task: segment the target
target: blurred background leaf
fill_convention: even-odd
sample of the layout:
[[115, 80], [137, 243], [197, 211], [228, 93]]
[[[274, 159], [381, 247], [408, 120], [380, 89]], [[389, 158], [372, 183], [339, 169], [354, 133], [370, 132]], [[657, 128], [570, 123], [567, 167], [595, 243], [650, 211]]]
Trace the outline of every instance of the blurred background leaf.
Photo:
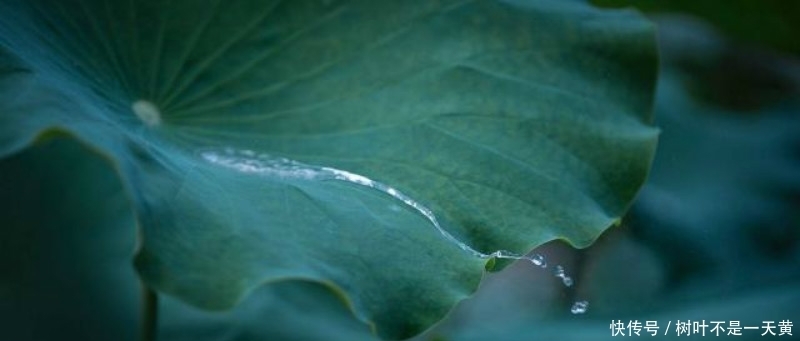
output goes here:
[[129, 203], [116, 174], [106, 161], [72, 139], [56, 138], [43, 141], [12, 157], [0, 161], [0, 215], [2, 222], [0, 239], [0, 340], [136, 340], [138, 335], [139, 295], [138, 277], [132, 265], [135, 243], [135, 223]]
[[665, 1], [651, 0], [591, 0], [596, 5], [615, 8], [632, 6], [646, 13], [660, 14], [671, 13], [680, 13], [703, 19], [721, 31], [729, 38], [743, 44], [756, 45], [773, 50], [800, 55], [800, 44], [797, 44], [797, 38], [800, 34], [800, 22], [798, 18], [800, 11], [800, 2], [789, 0], [762, 0], [758, 1], [742, 0], [710, 1], [678, 0]]

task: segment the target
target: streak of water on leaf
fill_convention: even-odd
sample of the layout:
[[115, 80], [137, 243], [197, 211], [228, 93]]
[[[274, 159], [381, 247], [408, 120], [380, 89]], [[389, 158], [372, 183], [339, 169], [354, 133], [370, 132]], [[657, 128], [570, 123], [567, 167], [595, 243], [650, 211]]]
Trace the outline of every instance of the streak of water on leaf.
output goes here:
[[[424, 216], [443, 238], [456, 245], [462, 250], [476, 257], [487, 260], [492, 258], [527, 261], [539, 268], [548, 268], [543, 255], [537, 254], [529, 256], [517, 254], [506, 250], [499, 250], [487, 253], [477, 250], [454, 236], [443, 228], [432, 210], [395, 188], [364, 176], [343, 170], [329, 167], [310, 165], [289, 159], [256, 152], [251, 150], [240, 150], [232, 148], [207, 148], [199, 151], [199, 155], [208, 162], [244, 173], [265, 176], [313, 181], [341, 181], [373, 189], [388, 195]], [[569, 287], [573, 285], [573, 280], [565, 272], [564, 268], [559, 265], [554, 268], [554, 276], [560, 279], [565, 286]], [[572, 314], [581, 314], [585, 312], [588, 306], [588, 301], [577, 301], [571, 308]]]

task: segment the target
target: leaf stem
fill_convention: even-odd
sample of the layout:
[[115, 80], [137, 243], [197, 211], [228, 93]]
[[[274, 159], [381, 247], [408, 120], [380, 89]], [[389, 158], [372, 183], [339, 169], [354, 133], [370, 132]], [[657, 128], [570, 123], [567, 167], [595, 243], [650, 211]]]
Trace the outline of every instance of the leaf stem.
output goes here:
[[155, 341], [156, 337], [158, 314], [158, 297], [156, 292], [149, 288], [146, 284], [142, 283], [142, 308], [140, 336], [141, 336], [140, 341]]

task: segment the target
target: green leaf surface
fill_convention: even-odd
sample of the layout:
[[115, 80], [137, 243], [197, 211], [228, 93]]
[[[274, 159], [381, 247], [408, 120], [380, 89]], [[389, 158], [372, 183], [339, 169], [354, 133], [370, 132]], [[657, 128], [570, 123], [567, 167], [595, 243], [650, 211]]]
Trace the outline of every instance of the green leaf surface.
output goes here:
[[[2, 1], [0, 12], [0, 156], [18, 152], [38, 136], [52, 130], [67, 131], [112, 161], [128, 193], [144, 239], [135, 264], [147, 284], [203, 308], [228, 309], [261, 284], [285, 280], [315, 281], [330, 288], [383, 338], [412, 337], [443, 317], [454, 303], [468, 296], [479, 284], [485, 261], [464, 250], [445, 233], [483, 253], [504, 249], [521, 254], [555, 237], [586, 247], [606, 228], [620, 219], [647, 174], [657, 131], [650, 126], [651, 93], [656, 69], [651, 25], [630, 12], [599, 11], [579, 3], [552, 1], [513, 2], [451, 1], [411, 4], [387, 1], [135, 1]], [[325, 166], [365, 176], [393, 189], [338, 179]], [[435, 229], [428, 208], [441, 226]]]

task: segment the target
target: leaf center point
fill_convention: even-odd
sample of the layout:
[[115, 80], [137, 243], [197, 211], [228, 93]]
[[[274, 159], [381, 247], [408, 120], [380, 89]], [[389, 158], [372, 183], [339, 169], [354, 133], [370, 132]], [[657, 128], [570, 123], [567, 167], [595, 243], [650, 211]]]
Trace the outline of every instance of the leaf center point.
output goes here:
[[160, 111], [156, 105], [149, 101], [145, 100], [136, 100], [132, 105], [132, 110], [139, 119], [144, 123], [149, 126], [157, 126], [161, 124], [161, 115]]

